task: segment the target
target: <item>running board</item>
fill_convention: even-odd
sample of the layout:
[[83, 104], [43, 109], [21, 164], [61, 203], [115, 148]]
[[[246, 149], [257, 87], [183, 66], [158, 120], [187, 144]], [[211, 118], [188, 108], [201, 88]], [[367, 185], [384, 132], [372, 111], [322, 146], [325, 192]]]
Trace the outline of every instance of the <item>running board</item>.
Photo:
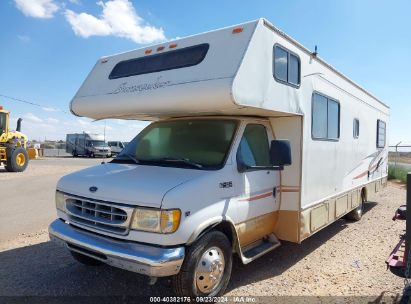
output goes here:
[[247, 264], [258, 258], [263, 255], [273, 250], [281, 245], [280, 241], [277, 238], [274, 234], [270, 234], [270, 235], [263, 239], [245, 247], [241, 252], [241, 257], [243, 264]]

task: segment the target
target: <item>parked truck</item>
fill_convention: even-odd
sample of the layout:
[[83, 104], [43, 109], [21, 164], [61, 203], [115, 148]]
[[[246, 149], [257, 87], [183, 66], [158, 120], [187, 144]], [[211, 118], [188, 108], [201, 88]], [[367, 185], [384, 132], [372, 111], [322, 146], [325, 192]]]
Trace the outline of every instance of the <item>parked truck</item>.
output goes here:
[[309, 50], [264, 19], [255, 21], [103, 58], [98, 61], [69, 105], [73, 114], [95, 119], [116, 118], [150, 120], [154, 121], [132, 140], [118, 156], [110, 162], [64, 176], [57, 184], [56, 203], [58, 218], [48, 227], [51, 238], [66, 245], [76, 260], [87, 265], [104, 263], [155, 278], [171, 276], [175, 294], [187, 296], [222, 295], [230, 280], [233, 253], [246, 265], [281, 245], [281, 240], [300, 243], [341, 217], [356, 221], [361, 219], [365, 202], [373, 197], [387, 183], [387, 132], [389, 109], [384, 103]]
[[75, 157], [79, 156], [98, 157], [111, 157], [111, 151], [110, 147], [106, 143], [102, 134], [93, 134], [83, 132], [85, 133], [66, 134], [66, 153], [72, 154]]

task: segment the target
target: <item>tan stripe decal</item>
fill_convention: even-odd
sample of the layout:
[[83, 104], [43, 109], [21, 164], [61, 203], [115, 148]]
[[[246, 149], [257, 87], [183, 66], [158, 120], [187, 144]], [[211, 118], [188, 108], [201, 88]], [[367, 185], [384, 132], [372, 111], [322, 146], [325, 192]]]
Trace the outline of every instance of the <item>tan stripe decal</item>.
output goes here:
[[280, 189], [279, 191], [284, 193], [287, 192], [299, 192], [299, 189], [294, 189], [284, 188], [280, 188]]
[[[374, 165], [368, 170], [364, 172], [363, 172], [357, 176], [352, 179], [357, 179], [363, 177], [369, 173], [367, 172], [374, 173], [370, 171], [372, 171], [376, 169], [377, 169], [377, 167], [378, 163], [375, 165]], [[383, 158], [385, 159], [381, 159], [381, 162], [380, 163], [386, 162], [384, 161], [388, 158]]]
[[272, 196], [273, 192], [271, 191], [266, 193], [265, 193], [255, 196], [243, 199], [239, 199], [239, 201], [251, 201], [260, 199]]
[[278, 192], [299, 192], [300, 190], [301, 189], [297, 186], [280, 186], [278, 190], [280, 191]]

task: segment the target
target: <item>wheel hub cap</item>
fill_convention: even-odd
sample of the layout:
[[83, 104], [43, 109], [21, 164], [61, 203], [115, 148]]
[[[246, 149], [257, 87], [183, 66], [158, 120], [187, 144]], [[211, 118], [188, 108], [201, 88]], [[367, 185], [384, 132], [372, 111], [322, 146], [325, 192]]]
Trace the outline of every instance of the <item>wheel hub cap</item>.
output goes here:
[[221, 249], [217, 247], [211, 247], [204, 252], [199, 261], [196, 268], [195, 275], [195, 282], [199, 290], [203, 293], [209, 293], [213, 291], [218, 285], [221, 281], [223, 276], [225, 266], [225, 262], [223, 253]]
[[26, 161], [25, 157], [23, 153], [19, 153], [16, 158], [16, 162], [18, 166], [24, 166], [24, 165]]

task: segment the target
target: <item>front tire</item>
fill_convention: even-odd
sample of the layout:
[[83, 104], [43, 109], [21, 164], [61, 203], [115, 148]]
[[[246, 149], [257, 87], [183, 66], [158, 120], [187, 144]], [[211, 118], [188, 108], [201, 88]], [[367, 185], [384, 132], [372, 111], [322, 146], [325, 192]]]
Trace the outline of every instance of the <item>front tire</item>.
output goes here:
[[29, 157], [27, 152], [25, 148], [19, 147], [18, 147], [14, 149], [8, 149], [7, 162], [6, 166], [5, 167], [8, 172], [22, 172], [27, 168], [29, 160]]
[[231, 244], [226, 235], [218, 231], [211, 231], [203, 236], [187, 249], [186, 256], [181, 269], [179, 273], [172, 278], [172, 283], [174, 291], [178, 296], [188, 296], [192, 297], [201, 296], [221, 296], [227, 287], [231, 276], [232, 264], [232, 253]]
[[89, 266], [98, 266], [103, 264], [104, 263], [100, 261], [89, 257], [85, 255], [78, 253], [79, 252], [70, 251], [71, 254], [74, 259], [78, 262], [84, 265]]

